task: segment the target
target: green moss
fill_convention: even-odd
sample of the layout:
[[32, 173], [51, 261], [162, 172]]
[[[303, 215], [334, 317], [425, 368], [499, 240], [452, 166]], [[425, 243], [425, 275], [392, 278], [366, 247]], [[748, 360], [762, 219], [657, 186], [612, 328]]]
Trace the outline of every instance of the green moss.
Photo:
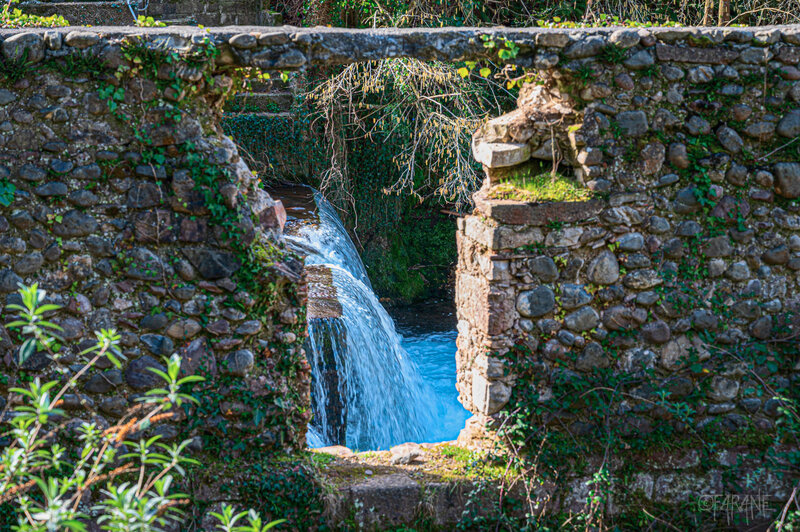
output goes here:
[[468, 462], [474, 460], [474, 455], [475, 453], [465, 448], [451, 445], [443, 445], [439, 447], [440, 454], [452, 458], [457, 461], [462, 462]]
[[580, 187], [576, 182], [558, 174], [544, 173], [531, 178], [526, 175], [519, 175], [512, 178], [507, 181], [494, 186], [489, 193], [490, 197], [496, 199], [510, 199], [520, 201], [538, 203], [552, 201], [556, 202], [565, 201], [585, 201], [591, 198], [591, 191]]
[[477, 452], [461, 447], [445, 444], [436, 448], [439, 454], [456, 462], [460, 467], [450, 472], [451, 477], [454, 472], [460, 476], [466, 476], [466, 478], [499, 479], [509, 476], [514, 476], [520, 473], [517, 468], [508, 464], [505, 459], [483, 452]]
[[336, 460], [336, 456], [328, 453], [318, 452], [314, 452], [312, 453], [308, 453], [308, 456], [311, 462], [319, 466], [323, 466], [327, 465]]

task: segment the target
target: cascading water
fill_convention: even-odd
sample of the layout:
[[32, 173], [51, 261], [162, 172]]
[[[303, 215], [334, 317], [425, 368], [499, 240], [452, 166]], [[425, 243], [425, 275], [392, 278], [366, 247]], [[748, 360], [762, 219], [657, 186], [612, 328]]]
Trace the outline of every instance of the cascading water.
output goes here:
[[309, 342], [307, 354], [312, 370], [312, 406], [315, 415], [307, 435], [311, 447], [342, 443], [357, 449], [383, 449], [407, 441], [424, 441], [431, 428], [436, 426], [437, 399], [432, 390], [423, 382], [415, 365], [403, 347], [392, 320], [373, 293], [366, 271], [354, 246], [331, 204], [316, 191], [313, 196], [317, 206], [318, 222], [302, 224], [287, 231], [287, 239], [290, 245], [305, 255], [306, 267], [320, 267], [330, 272], [328, 279], [334, 289], [341, 311], [341, 316], [309, 319]]

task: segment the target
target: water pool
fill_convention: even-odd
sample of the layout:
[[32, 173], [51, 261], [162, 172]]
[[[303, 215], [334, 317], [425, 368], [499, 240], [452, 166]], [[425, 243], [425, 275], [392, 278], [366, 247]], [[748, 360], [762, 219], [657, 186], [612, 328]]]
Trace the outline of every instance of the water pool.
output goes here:
[[402, 337], [402, 345], [417, 368], [426, 387], [432, 390], [435, 398], [434, 411], [434, 423], [426, 428], [423, 442], [433, 443], [454, 440], [471, 414], [459, 402], [456, 387], [456, 322], [454, 313], [446, 302], [434, 301], [407, 307], [400, 307], [390, 310], [398, 332]]

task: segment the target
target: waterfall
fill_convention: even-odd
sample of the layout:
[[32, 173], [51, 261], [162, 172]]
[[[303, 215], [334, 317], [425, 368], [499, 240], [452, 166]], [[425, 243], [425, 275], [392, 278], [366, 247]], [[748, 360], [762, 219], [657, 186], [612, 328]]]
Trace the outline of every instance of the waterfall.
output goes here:
[[308, 360], [312, 368], [312, 406], [314, 413], [308, 435], [309, 446], [320, 446], [341, 443], [355, 449], [383, 449], [407, 441], [422, 441], [430, 427], [435, 425], [436, 398], [430, 388], [424, 384], [413, 362], [403, 348], [393, 322], [374, 294], [363, 263], [332, 205], [318, 192], [314, 192], [318, 220], [313, 223], [302, 223], [288, 229], [286, 238], [290, 245], [304, 255], [307, 270], [315, 280], [317, 290], [325, 291], [325, 283], [330, 283], [340, 310], [328, 317], [309, 316]]

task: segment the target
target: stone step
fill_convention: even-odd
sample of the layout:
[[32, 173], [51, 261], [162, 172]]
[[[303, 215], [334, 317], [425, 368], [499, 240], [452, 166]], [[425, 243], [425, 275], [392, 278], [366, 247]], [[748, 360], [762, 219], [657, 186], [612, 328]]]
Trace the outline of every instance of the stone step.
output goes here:
[[45, 16], [61, 15], [73, 26], [89, 25], [94, 26], [113, 26], [132, 25], [134, 20], [130, 11], [124, 1], [120, 2], [97, 1], [73, 2], [42, 2], [32, 1], [19, 4], [19, 8], [26, 14]]
[[237, 94], [227, 105], [228, 110], [235, 112], [238, 111], [246, 111], [259, 112], [263, 111], [275, 113], [284, 112], [290, 110], [295, 96], [290, 92], [272, 92], [268, 93], [250, 92]]
[[225, 117], [244, 116], [261, 117], [267, 119], [279, 119], [290, 120], [295, 117], [294, 113], [286, 111], [280, 112], [257, 112], [235, 111], [226, 111]]
[[[28, 0], [19, 4], [19, 8], [25, 13], [42, 16], [62, 15], [73, 26], [87, 25], [92, 26], [132, 26], [135, 20], [124, 0], [114, 2], [103, 0], [87, 0], [79, 2], [61, 1], [43, 2], [36, 0]], [[156, 0], [152, 0], [147, 12], [135, 13], [150, 16], [168, 25], [195, 25], [199, 23], [206, 25], [243, 24], [265, 26], [279, 26], [283, 24], [282, 14], [268, 10], [260, 11], [249, 10], [241, 5], [246, 5], [244, 1], [234, 2], [231, 6], [231, 12], [203, 12], [198, 15], [175, 8], [166, 2]]]
[[187, 16], [183, 17], [165, 18], [159, 18], [158, 20], [170, 26], [175, 26], [194, 25], [194, 18]]
[[[19, 4], [19, 8], [25, 13], [43, 16], [61, 15], [69, 21], [72, 26], [85, 25], [118, 26], [134, 24], [134, 19], [124, 0], [113, 2], [105, 0], [87, 0], [80, 2], [59, 1], [43, 2], [36, 0], [29, 0]], [[153, 1], [151, 13], [136, 13], [152, 16], [168, 25], [195, 25], [198, 21], [191, 15], [170, 16], [165, 14], [164, 9]], [[269, 10], [258, 13], [258, 26], [279, 26], [283, 24], [282, 14]]]
[[255, 3], [250, 0], [226, 0], [222, 2], [177, 2], [170, 0], [150, 0], [146, 15], [151, 16], [157, 20], [173, 24], [177, 23], [189, 25], [218, 26], [238, 25], [249, 26], [274, 26], [282, 24], [280, 14], [262, 9], [260, 2]]
[[275, 71], [264, 71], [270, 75], [270, 79], [262, 81], [256, 80], [251, 81], [251, 92], [265, 93], [270, 92], [291, 92], [295, 89], [297, 84], [296, 77], [292, 76], [286, 81], [282, 81], [280, 74], [282, 73]]

